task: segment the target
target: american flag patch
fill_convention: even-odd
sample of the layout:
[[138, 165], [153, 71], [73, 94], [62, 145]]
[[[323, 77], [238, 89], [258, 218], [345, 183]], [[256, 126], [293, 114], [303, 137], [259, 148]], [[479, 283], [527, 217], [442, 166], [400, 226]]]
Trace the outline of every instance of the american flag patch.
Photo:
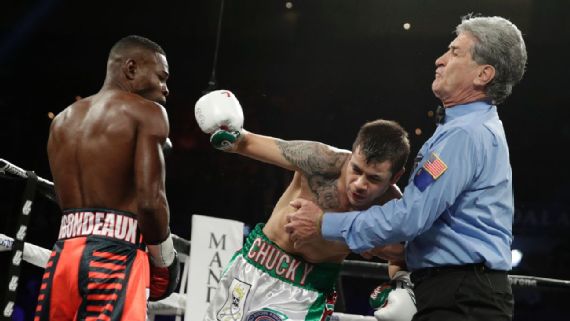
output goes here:
[[437, 154], [433, 153], [432, 152], [428, 159], [422, 166], [433, 178], [435, 180], [443, 174], [447, 169], [448, 168], [446, 164], [439, 158]]

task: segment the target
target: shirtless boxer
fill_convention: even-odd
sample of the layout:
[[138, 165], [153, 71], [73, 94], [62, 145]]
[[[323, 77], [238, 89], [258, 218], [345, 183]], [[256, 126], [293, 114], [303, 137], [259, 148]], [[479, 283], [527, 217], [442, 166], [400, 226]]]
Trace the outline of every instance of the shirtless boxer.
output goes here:
[[365, 209], [374, 204], [381, 204], [401, 195], [395, 184], [404, 172], [404, 166], [410, 150], [407, 134], [396, 122], [381, 120], [370, 122], [362, 126], [353, 146], [353, 153], [316, 142], [306, 141], [287, 141], [243, 131], [243, 114], [236, 98], [228, 91], [214, 91], [202, 97], [196, 104], [196, 118], [202, 130], [212, 135], [211, 142], [215, 147], [295, 171], [292, 181], [277, 203], [267, 223], [257, 225], [248, 237], [241, 251], [237, 252], [224, 272], [218, 290], [210, 303], [204, 321], [253, 321], [259, 318], [275, 321], [286, 320], [325, 320], [332, 314], [335, 300], [334, 284], [340, 271], [340, 264], [350, 252], [344, 244], [321, 240], [307, 244], [300, 248], [294, 246], [284, 228], [287, 213], [293, 210], [289, 203], [299, 197], [309, 199], [332, 211]]
[[146, 299], [157, 300], [167, 296], [174, 290], [178, 282], [179, 264], [169, 229], [169, 210], [165, 192], [165, 171], [162, 147], [166, 142], [169, 131], [168, 119], [164, 106], [168, 92], [166, 82], [169, 75], [167, 60], [161, 47], [148, 39], [137, 36], [128, 36], [118, 41], [111, 49], [107, 63], [107, 73], [102, 89], [94, 95], [77, 101], [57, 115], [51, 126], [48, 142], [48, 156], [59, 204], [63, 212], [59, 237], [52, 251], [41, 286], [35, 320], [146, 320]]

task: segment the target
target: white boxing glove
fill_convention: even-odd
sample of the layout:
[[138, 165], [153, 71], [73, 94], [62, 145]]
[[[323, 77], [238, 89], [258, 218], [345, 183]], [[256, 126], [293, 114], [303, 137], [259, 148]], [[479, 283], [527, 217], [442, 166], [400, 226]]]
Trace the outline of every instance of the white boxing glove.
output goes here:
[[241, 106], [234, 94], [227, 90], [215, 90], [201, 97], [195, 104], [195, 117], [199, 126], [204, 133], [211, 134], [210, 141], [215, 148], [222, 149], [229, 149], [240, 137], [243, 126], [244, 118]]
[[389, 284], [384, 284], [377, 287], [372, 293], [370, 297], [370, 303], [372, 307], [377, 309], [374, 313], [375, 318], [379, 321], [410, 321], [417, 311], [415, 303], [415, 297], [413, 291], [413, 285], [410, 280], [410, 272], [404, 271], [398, 271]]

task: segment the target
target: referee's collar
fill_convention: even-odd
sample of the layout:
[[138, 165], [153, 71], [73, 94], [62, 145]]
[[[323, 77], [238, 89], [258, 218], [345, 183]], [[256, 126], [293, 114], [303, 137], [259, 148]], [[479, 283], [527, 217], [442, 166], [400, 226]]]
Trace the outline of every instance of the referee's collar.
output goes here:
[[445, 118], [442, 123], [445, 123], [457, 118], [473, 112], [481, 111], [485, 111], [495, 107], [489, 101], [485, 100], [486, 101], [477, 101], [465, 104], [456, 105], [452, 107], [445, 108]]

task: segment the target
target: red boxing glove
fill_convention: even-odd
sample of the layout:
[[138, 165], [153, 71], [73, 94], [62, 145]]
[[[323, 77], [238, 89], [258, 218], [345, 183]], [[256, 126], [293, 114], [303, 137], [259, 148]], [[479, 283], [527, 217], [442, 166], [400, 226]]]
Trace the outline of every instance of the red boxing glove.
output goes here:
[[170, 233], [166, 240], [159, 244], [155, 245], [147, 245], [149, 254], [150, 268], [150, 289], [149, 301], [156, 301], [164, 299], [174, 292], [179, 282], [180, 274], [180, 263], [176, 252], [173, 247], [173, 242]]

